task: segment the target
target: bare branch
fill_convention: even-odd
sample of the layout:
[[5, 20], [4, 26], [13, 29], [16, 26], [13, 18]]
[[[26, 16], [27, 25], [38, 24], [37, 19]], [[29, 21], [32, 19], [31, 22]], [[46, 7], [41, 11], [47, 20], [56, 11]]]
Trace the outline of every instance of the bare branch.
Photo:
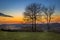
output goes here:
[[31, 3], [33, 4], [28, 5], [25, 10], [24, 15], [26, 17], [31, 20], [32, 20], [32, 26], [34, 22], [35, 25], [35, 31], [36, 29], [36, 22], [38, 18], [36, 17], [40, 16], [42, 9], [42, 8], [41, 4]]

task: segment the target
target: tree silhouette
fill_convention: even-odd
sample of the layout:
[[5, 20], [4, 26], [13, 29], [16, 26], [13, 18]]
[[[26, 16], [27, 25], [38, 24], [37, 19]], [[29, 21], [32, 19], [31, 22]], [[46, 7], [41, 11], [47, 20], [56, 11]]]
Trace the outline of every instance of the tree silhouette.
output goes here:
[[51, 20], [51, 18], [55, 10], [55, 6], [51, 6], [48, 8], [44, 7], [44, 10], [43, 10], [46, 16], [47, 16], [46, 20], [47, 19], [48, 30], [49, 32], [50, 26], [49, 28], [49, 24]]
[[25, 10], [24, 15], [27, 21], [32, 21], [32, 31], [36, 31], [36, 22], [38, 18], [36, 17], [40, 16], [42, 9], [42, 8], [41, 4], [33, 3], [29, 5], [28, 5]]

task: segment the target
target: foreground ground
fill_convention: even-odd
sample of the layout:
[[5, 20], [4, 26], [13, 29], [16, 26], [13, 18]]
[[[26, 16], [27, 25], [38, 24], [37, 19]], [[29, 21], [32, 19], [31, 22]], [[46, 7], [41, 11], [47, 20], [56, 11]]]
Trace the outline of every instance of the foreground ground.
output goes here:
[[60, 40], [60, 34], [58, 33], [46, 32], [1, 32], [0, 30], [0, 40]]

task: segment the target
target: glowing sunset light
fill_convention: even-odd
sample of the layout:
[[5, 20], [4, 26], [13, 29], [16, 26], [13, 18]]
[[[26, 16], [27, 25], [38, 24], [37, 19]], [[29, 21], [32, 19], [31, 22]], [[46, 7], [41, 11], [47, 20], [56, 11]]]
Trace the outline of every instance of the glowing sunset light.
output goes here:
[[[0, 17], [0, 24], [5, 24], [3, 23], [10, 24], [20, 24], [24, 23], [23, 17], [16, 17], [12, 18]], [[57, 23], [55, 22], [60, 23], [60, 16], [55, 16], [51, 19], [51, 23], [55, 23], [53, 22]], [[38, 23], [47, 23], [46, 19], [43, 17], [44, 18], [40, 19], [41, 20], [36, 22]]]
[[[0, 24], [21, 24], [25, 22], [23, 19], [24, 17], [23, 12], [24, 14], [26, 6], [32, 3], [40, 3], [47, 6], [54, 5], [56, 6], [55, 12], [54, 15], [52, 15], [51, 23], [58, 22], [56, 23], [60, 23], [60, 0], [47, 0], [49, 1], [45, 0], [33, 0], [35, 1], [29, 0], [0, 0], [0, 13], [1, 13], [13, 16], [12, 18], [6, 17], [4, 17], [0, 16]], [[46, 18], [45, 20], [45, 16], [43, 16], [41, 17], [43, 18], [36, 22], [39, 23], [47, 23]], [[56, 4], [57, 5], [55, 5], [55, 4]], [[57, 17], [57, 15], [58, 15], [58, 16]]]

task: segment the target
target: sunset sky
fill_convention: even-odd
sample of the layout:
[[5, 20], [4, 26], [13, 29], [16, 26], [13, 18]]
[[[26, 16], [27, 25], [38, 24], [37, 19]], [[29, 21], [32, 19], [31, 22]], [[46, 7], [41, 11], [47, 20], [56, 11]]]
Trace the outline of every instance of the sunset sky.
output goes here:
[[[55, 8], [55, 14], [54, 12], [52, 22], [60, 22], [60, 0], [0, 0], [0, 13], [4, 13], [4, 14], [13, 16], [13, 18], [5, 17], [0, 16], [0, 24], [5, 23], [23, 23], [23, 12], [25, 11], [25, 7], [30, 4], [33, 3], [40, 3], [47, 6], [53, 5], [57, 6]], [[42, 21], [44, 22], [47, 21], [43, 19]]]

